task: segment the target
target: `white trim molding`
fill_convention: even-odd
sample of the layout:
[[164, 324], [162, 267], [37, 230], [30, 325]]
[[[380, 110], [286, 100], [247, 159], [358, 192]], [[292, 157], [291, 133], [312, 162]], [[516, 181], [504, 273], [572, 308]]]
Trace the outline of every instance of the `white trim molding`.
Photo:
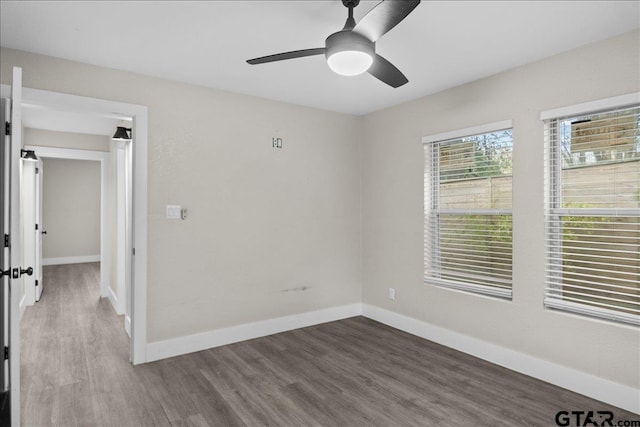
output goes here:
[[[67, 94], [57, 92], [28, 88], [22, 88], [22, 103], [45, 107], [62, 111], [90, 113], [109, 118], [132, 120], [133, 168], [133, 228], [132, 237], [135, 254], [132, 258], [133, 272], [132, 284], [129, 297], [131, 302], [131, 349], [130, 360], [135, 365], [146, 362], [147, 334], [147, 197], [148, 167], [147, 163], [148, 149], [148, 107], [129, 103]], [[0, 83], [0, 92], [4, 98], [10, 91], [11, 87]]]
[[414, 318], [409, 317], [368, 304], [362, 304], [363, 316], [403, 331], [488, 361], [495, 364], [578, 393], [613, 405], [640, 415], [640, 390], [577, 370], [541, 359], [431, 324]]
[[25, 145], [24, 149], [37, 151], [38, 157], [81, 160], [98, 161], [109, 160], [109, 152], [104, 151], [86, 150], [63, 148], [52, 147], [32, 145]]
[[512, 128], [513, 124], [512, 120], [504, 120], [502, 121], [455, 130], [431, 135], [424, 136], [421, 143], [425, 144], [440, 141], [445, 141], [469, 136], [479, 134], [498, 131]]
[[249, 323], [151, 343], [147, 344], [147, 358], [149, 362], [195, 352], [283, 332], [361, 315], [400, 330], [468, 354], [546, 382], [610, 404], [635, 413], [640, 414], [640, 390], [558, 364], [550, 362], [441, 327], [368, 304], [353, 304]]
[[239, 342], [324, 323], [343, 319], [358, 316], [362, 313], [362, 307], [360, 303], [322, 309], [313, 311], [234, 326], [166, 340], [149, 343], [147, 347], [147, 361], [153, 361]]
[[89, 255], [87, 256], [61, 257], [49, 258], [43, 258], [42, 262], [44, 266], [52, 265], [75, 264], [81, 263], [100, 262], [102, 257], [99, 255]]
[[129, 316], [125, 316], [124, 323], [124, 324], [125, 331], [130, 338], [131, 335], [131, 320]]
[[540, 115], [540, 120], [545, 120], [585, 114], [615, 108], [622, 108], [636, 104], [640, 104], [640, 92], [633, 93], [597, 100], [569, 106], [554, 109], [541, 112]]

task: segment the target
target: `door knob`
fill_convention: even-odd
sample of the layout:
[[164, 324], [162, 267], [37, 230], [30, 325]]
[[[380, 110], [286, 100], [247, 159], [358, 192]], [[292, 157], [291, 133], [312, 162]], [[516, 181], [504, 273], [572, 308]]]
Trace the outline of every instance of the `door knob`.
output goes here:
[[13, 279], [17, 279], [24, 274], [26, 274], [30, 276], [33, 274], [33, 268], [31, 267], [26, 268], [28, 269], [17, 268], [13, 268], [11, 278]]

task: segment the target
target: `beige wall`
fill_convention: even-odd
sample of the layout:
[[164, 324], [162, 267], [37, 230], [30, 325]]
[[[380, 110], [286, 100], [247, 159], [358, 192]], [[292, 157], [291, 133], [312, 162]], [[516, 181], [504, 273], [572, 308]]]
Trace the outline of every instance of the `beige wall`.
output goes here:
[[91, 256], [100, 254], [100, 191], [101, 187], [100, 162], [93, 161], [45, 158], [43, 162], [43, 229], [47, 231], [47, 235], [43, 239], [43, 259], [51, 258]]
[[[542, 309], [544, 256], [542, 123], [538, 119], [542, 110], [638, 91], [638, 32], [574, 51], [364, 117], [355, 117], [290, 105], [6, 49], [1, 49], [1, 81], [8, 84], [12, 65], [23, 66], [24, 86], [147, 105], [149, 109], [149, 314], [149, 341], [157, 340], [331, 306], [363, 301], [489, 342], [631, 386], [640, 385], [637, 358], [640, 347], [638, 329]], [[506, 119], [514, 120], [514, 299], [510, 302], [423, 285], [423, 205], [422, 136]], [[164, 220], [165, 204], [180, 204], [190, 210], [188, 221]], [[284, 136], [284, 150], [272, 150], [270, 140], [273, 135]], [[396, 301], [386, 299], [389, 286], [396, 287]], [[307, 286], [307, 291], [282, 291]]]
[[85, 134], [54, 131], [31, 128], [24, 128], [23, 139], [25, 145], [33, 145], [49, 147], [75, 149], [99, 151], [109, 151], [110, 138], [108, 136]]
[[[12, 50], [2, 49], [0, 54], [1, 82], [10, 83], [12, 66], [23, 67], [23, 86], [145, 105], [149, 108], [148, 201], [148, 338], [150, 342], [269, 318], [358, 302], [361, 298], [360, 159], [359, 147], [361, 119], [352, 116], [307, 108]], [[179, 204], [189, 210], [189, 220], [165, 220], [166, 204]], [[271, 149], [271, 137], [278, 135], [284, 138], [284, 149]], [[284, 291], [305, 286], [305, 291]]]
[[[363, 182], [363, 301], [473, 337], [637, 388], [640, 384], [640, 334], [636, 328], [543, 309], [544, 268], [543, 177], [543, 125], [539, 118], [540, 111], [639, 91], [639, 36], [636, 32], [582, 48], [494, 76], [366, 116], [364, 120], [362, 154]], [[459, 292], [423, 284], [423, 148], [421, 142], [423, 136], [499, 121], [512, 118], [514, 127], [513, 222], [513, 301], [506, 301]], [[388, 287], [396, 287], [396, 301], [387, 299]]]

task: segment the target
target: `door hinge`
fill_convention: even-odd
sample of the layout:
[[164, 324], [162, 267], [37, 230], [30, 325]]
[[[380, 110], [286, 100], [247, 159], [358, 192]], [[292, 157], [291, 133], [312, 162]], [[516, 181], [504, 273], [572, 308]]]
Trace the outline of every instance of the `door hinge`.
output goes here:
[[35, 286], [36, 288], [39, 284], [39, 281], [37, 280], [35, 280]]
[[9, 348], [10, 347], [6, 346], [4, 348], [4, 360], [8, 360], [9, 358]]
[[5, 135], [9, 136], [10, 134], [11, 136], [11, 123], [9, 122], [5, 122]]
[[35, 174], [39, 174], [39, 168], [35, 168]]
[[35, 230], [38, 230], [39, 229], [39, 225], [37, 224], [35, 224]]
[[135, 248], [132, 249], [132, 253], [135, 257]]
[[6, 248], [10, 247], [10, 238], [9, 234], [4, 234], [4, 247]]

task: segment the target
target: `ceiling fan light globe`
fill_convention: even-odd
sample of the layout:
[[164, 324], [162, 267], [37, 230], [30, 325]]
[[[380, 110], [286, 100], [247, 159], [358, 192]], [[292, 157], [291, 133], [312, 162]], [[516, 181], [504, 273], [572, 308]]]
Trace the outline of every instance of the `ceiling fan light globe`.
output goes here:
[[375, 55], [375, 44], [361, 35], [349, 30], [342, 30], [327, 37], [325, 44], [325, 53], [328, 65], [332, 70], [338, 74], [346, 76], [353, 76], [361, 74], [367, 71], [372, 66]]
[[338, 74], [345, 76], [355, 76], [366, 72], [371, 66], [373, 62], [373, 57], [369, 54], [365, 52], [354, 50], [346, 50], [344, 51], [336, 52], [327, 58], [327, 63], [332, 70]]

